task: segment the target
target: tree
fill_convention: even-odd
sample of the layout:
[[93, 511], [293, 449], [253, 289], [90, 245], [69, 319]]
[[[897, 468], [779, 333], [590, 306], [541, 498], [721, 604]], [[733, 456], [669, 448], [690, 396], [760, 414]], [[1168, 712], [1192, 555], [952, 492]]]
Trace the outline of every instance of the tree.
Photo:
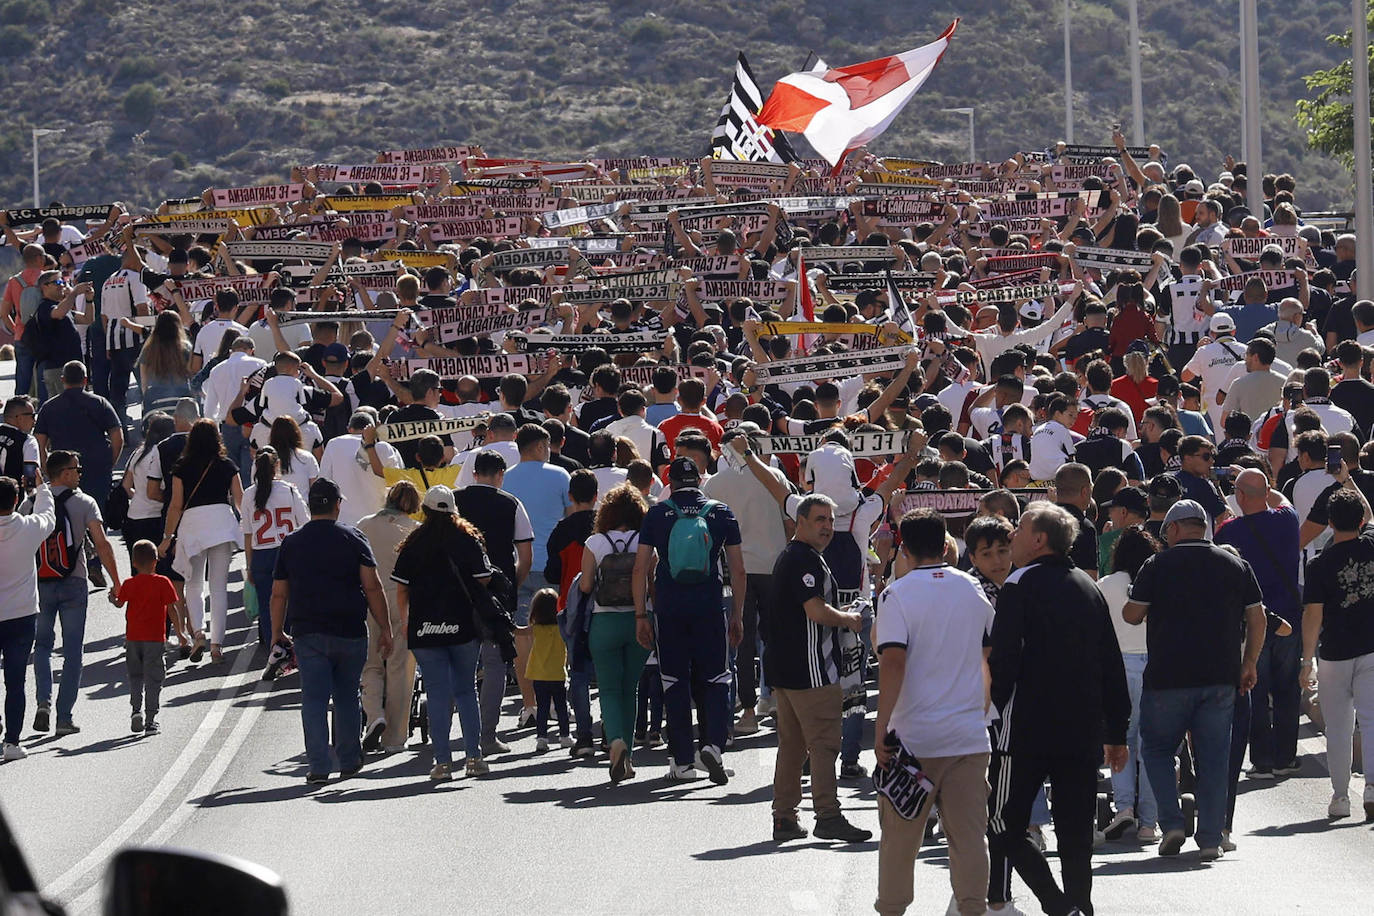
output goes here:
[[[1354, 120], [1352, 95], [1353, 85], [1353, 62], [1347, 55], [1347, 59], [1330, 69], [1316, 71], [1304, 78], [1308, 91], [1317, 93], [1311, 98], [1297, 100], [1297, 122], [1307, 130], [1307, 140], [1309, 147], [1336, 157], [1351, 169], [1354, 164]], [[1347, 30], [1343, 33], [1326, 36], [1329, 43], [1347, 49], [1352, 49], [1352, 30]], [[1374, 3], [1370, 3], [1367, 16], [1374, 30]], [[1371, 45], [1370, 61], [1374, 62], [1374, 45]]]

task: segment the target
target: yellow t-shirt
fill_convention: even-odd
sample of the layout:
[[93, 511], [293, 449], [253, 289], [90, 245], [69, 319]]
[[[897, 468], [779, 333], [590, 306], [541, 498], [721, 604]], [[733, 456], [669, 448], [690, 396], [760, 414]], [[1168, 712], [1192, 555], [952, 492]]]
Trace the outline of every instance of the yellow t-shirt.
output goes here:
[[533, 645], [527, 660], [526, 677], [533, 681], [549, 681], [564, 682], [566, 675], [566, 663], [567, 659], [566, 646], [556, 624], [532, 624]]
[[[414, 468], [384, 468], [384, 478], [388, 488], [400, 481], [407, 480], [415, 485], [422, 500], [429, 487], [440, 484], [452, 488], [462, 467], [458, 466], [444, 466], [435, 469], [422, 471]], [[419, 510], [411, 516], [419, 521], [423, 521], [423, 512]]]

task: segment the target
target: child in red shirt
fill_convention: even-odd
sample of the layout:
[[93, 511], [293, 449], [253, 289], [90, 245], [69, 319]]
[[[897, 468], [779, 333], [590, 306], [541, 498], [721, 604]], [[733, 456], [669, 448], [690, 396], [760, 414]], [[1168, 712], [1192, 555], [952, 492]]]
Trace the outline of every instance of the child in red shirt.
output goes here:
[[165, 675], [165, 656], [166, 627], [171, 606], [178, 600], [171, 579], [155, 574], [157, 547], [149, 540], [140, 540], [132, 547], [131, 558], [135, 574], [125, 579], [117, 590], [112, 589], [111, 598], [116, 607], [126, 606], [126, 660], [129, 676], [132, 711], [131, 732], [155, 735], [159, 730], [157, 719], [160, 691]]

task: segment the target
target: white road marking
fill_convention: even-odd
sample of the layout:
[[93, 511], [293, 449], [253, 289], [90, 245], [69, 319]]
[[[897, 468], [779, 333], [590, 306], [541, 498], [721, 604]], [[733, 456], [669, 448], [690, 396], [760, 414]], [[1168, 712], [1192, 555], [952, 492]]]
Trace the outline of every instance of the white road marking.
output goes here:
[[[182, 780], [215, 734], [243, 684], [258, 676], [258, 671], [245, 674], [253, 655], [253, 645], [242, 646], [232, 669], [193, 735], [164, 776], [136, 810], [118, 827], [74, 865], [61, 874], [44, 888], [44, 894], [57, 900], [94, 869], [101, 867], [121, 847], [140, 831], [154, 814], [167, 803], [176, 787]], [[236, 754], [238, 745], [231, 742], [224, 745], [220, 755], [232, 748]], [[235, 734], [241, 744], [242, 738], [236, 728]], [[177, 805], [185, 805], [185, 797]], [[254, 709], [244, 710], [245, 716]]]

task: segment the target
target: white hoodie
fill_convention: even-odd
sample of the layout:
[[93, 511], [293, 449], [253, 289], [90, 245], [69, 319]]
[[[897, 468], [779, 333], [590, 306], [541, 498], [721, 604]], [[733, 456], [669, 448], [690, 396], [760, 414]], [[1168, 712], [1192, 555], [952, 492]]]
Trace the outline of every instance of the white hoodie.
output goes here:
[[55, 529], [55, 515], [53, 494], [47, 484], [43, 483], [38, 487], [31, 515], [22, 515], [16, 512], [0, 517], [0, 621], [17, 619], [36, 614], [38, 610], [38, 598], [36, 564], [36, 553], [41, 544]]

